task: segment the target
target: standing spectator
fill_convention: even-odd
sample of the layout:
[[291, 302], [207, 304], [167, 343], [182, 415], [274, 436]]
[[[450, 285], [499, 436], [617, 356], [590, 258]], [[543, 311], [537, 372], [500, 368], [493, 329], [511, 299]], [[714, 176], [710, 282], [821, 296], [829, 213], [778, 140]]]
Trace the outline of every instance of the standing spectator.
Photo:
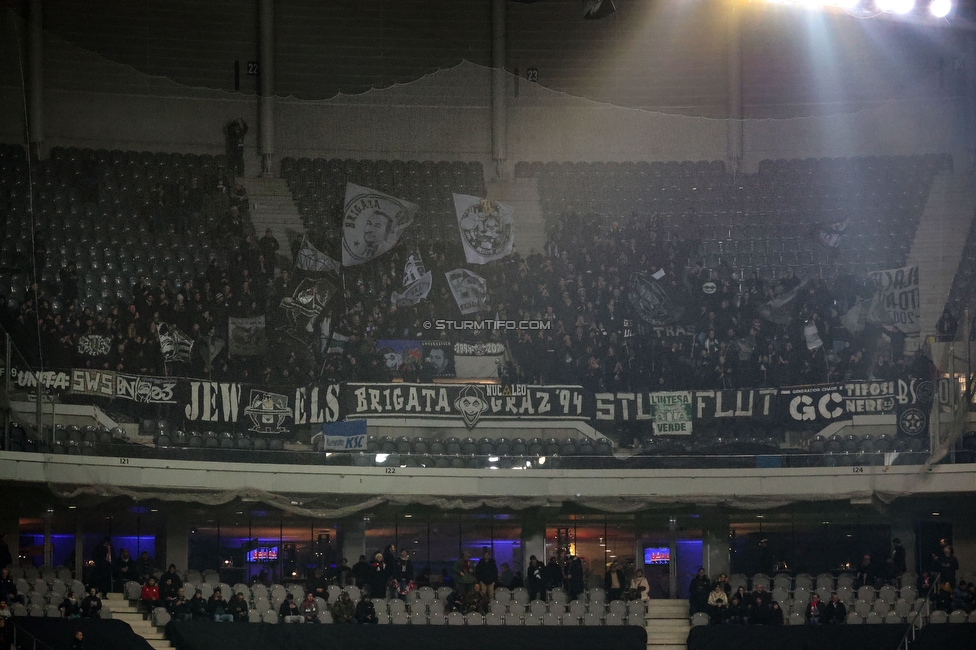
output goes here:
[[545, 600], [546, 590], [546, 583], [543, 568], [538, 562], [536, 556], [532, 555], [527, 568], [526, 582], [529, 593], [529, 599], [534, 600], [538, 599]]
[[9, 569], [3, 568], [0, 572], [0, 601], [10, 604], [16, 595], [16, 586], [14, 581], [10, 575]]
[[136, 564], [126, 548], [120, 548], [119, 553], [115, 561], [114, 570], [116, 585], [118, 589], [124, 588], [125, 583], [131, 580], [137, 580], [136, 569]]
[[453, 564], [453, 572], [457, 591], [464, 597], [467, 593], [476, 582], [476, 578], [470, 558], [470, 552], [466, 549], [462, 551], [461, 557]]
[[494, 598], [494, 593], [495, 585], [498, 580], [498, 570], [490, 549], [486, 548], [483, 551], [483, 556], [476, 565], [475, 572], [478, 582], [482, 585], [482, 590], [490, 601]]
[[105, 594], [111, 592], [112, 588], [113, 568], [113, 551], [110, 537], [105, 537], [92, 553], [93, 569], [91, 580], [91, 586], [95, 586], [99, 592]]
[[155, 566], [153, 560], [147, 551], [143, 551], [136, 563], [136, 574], [138, 577], [138, 581], [143, 584], [148, 581], [149, 577], [153, 575], [155, 570]]
[[360, 555], [359, 561], [352, 566], [351, 573], [357, 586], [361, 588], [367, 585], [368, 583], [370, 572], [370, 566], [366, 559], [366, 555]]
[[938, 568], [940, 575], [940, 582], [944, 583], [947, 582], [954, 588], [956, 584], [956, 573], [960, 567], [957, 559], [954, 555], [952, 547], [946, 544], [942, 549], [943, 553], [942, 557], [938, 561]]
[[398, 558], [393, 566], [393, 579], [397, 582], [399, 594], [403, 596], [407, 593], [408, 584], [414, 580], [414, 567], [412, 562], [406, 549], [402, 549]]
[[907, 571], [906, 556], [906, 551], [899, 538], [892, 539], [893, 547], [891, 558], [894, 565], [898, 571], [899, 575], [903, 574]]
[[958, 322], [951, 312], [948, 307], [946, 307], [936, 325], [939, 342], [951, 342], [955, 340], [958, 327]]
[[227, 151], [228, 161], [235, 176], [243, 176], [245, 172], [244, 151], [245, 137], [248, 131], [248, 126], [242, 117], [239, 118], [229, 123], [225, 129], [227, 138]]
[[703, 567], [699, 567], [698, 573], [691, 581], [689, 587], [689, 596], [690, 610], [692, 614], [706, 610], [708, 596], [711, 589], [711, 582], [706, 573]]
[[276, 263], [277, 253], [280, 248], [279, 242], [273, 235], [271, 228], [267, 228], [263, 237], [259, 240], [258, 247], [261, 254], [264, 258], [264, 271], [269, 279], [273, 279]]
[[385, 563], [383, 553], [377, 552], [374, 556], [374, 560], [370, 567], [367, 583], [372, 594], [378, 594], [380, 598], [386, 596], [390, 579], [390, 571]]
[[621, 598], [625, 585], [623, 572], [614, 560], [609, 566], [605, 574], [604, 587], [609, 601], [618, 600]]
[[642, 570], [637, 570], [630, 582], [629, 588], [633, 595], [642, 600], [645, 601], [649, 600], [649, 584], [646, 578], [645, 578]]
[[515, 575], [512, 571], [508, 563], [502, 563], [499, 576], [499, 584], [506, 589], [512, 589], [515, 579]]

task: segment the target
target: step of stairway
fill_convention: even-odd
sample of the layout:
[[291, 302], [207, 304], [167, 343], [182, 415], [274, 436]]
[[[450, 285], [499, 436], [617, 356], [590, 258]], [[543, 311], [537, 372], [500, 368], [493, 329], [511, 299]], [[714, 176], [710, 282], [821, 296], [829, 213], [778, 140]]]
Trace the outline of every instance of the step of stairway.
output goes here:
[[655, 650], [687, 650], [687, 642], [677, 643], [653, 643], [649, 641], [647, 648]]

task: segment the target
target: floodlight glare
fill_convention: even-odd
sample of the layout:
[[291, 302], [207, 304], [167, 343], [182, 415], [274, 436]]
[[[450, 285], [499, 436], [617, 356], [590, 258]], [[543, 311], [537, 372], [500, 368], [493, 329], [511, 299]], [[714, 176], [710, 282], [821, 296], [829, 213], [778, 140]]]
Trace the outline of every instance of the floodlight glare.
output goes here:
[[876, 0], [875, 4], [878, 10], [883, 11], [892, 11], [896, 0]]
[[892, 11], [897, 14], [907, 14], [911, 12], [914, 7], [914, 0], [894, 0], [892, 3]]
[[378, 463], [384, 463], [388, 459], [389, 455], [390, 454], [382, 453], [378, 453], [375, 457], [375, 462]]
[[929, 6], [929, 10], [932, 16], [939, 18], [943, 18], [950, 13], [952, 6], [951, 0], [933, 0]]

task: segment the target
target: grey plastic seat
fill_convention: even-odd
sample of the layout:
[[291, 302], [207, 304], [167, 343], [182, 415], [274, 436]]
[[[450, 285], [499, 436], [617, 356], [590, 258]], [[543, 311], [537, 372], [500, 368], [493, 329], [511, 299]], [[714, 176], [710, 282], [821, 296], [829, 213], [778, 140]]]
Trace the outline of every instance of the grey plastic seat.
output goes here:
[[788, 620], [788, 625], [804, 625], [805, 621], [804, 615], [799, 612], [793, 611], [795, 612], [790, 613]]
[[491, 626], [500, 626], [504, 624], [503, 614], [494, 612], [489, 612], [485, 617], [485, 624]]
[[465, 617], [466, 624], [470, 626], [473, 625], [485, 625], [484, 617], [480, 613], [476, 612], [469, 612]]
[[884, 618], [884, 624], [900, 624], [904, 622], [904, 617], [900, 615], [895, 611], [890, 611]]
[[583, 626], [598, 626], [602, 625], [602, 620], [600, 616], [596, 612], [588, 611], [583, 617]]
[[530, 613], [534, 616], [540, 616], [544, 614], [547, 610], [547, 606], [545, 601], [539, 600], [532, 600], [529, 606]]
[[862, 624], [864, 621], [863, 617], [855, 612], [848, 613], [847, 622], [849, 624]]
[[964, 610], [958, 609], [951, 612], [948, 619], [949, 623], [957, 624], [966, 623], [968, 615]]
[[879, 612], [871, 611], [865, 618], [865, 624], [881, 624], [885, 621], [883, 617]]
[[930, 624], [943, 624], [948, 622], [948, 616], [945, 611], [939, 610], [935, 610], [930, 613], [929, 619]]
[[458, 612], [452, 612], [446, 615], [448, 625], [454, 626], [465, 625], [465, 620], [464, 615]]

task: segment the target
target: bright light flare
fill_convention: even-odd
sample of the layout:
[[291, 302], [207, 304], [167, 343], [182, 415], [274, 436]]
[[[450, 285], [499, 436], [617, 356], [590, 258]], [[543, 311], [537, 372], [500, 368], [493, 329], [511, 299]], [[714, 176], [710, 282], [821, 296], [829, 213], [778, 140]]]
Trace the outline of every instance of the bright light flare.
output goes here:
[[892, 11], [897, 14], [902, 14], [902, 15], [910, 13], [913, 9], [915, 4], [913, 0], [893, 0], [892, 5]]
[[952, 8], [951, 0], [933, 0], [929, 6], [929, 11], [931, 15], [937, 18], [944, 18], [949, 14]]

